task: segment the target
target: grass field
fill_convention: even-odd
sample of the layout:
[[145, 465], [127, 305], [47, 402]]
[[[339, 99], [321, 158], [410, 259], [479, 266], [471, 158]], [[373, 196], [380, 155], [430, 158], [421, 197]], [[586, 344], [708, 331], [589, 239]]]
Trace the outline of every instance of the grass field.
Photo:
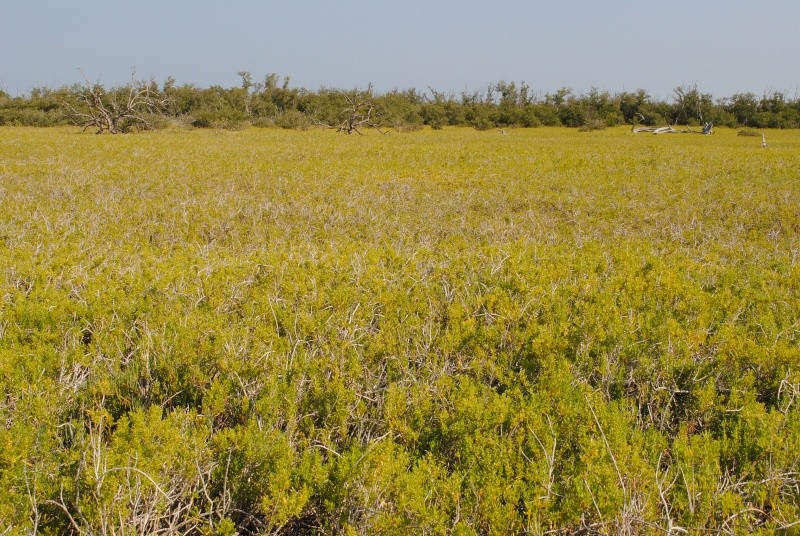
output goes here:
[[73, 129], [0, 128], [0, 525], [14, 534], [242, 534], [361, 533], [548, 534], [795, 533], [800, 530], [800, 135], [793, 131], [766, 131], [767, 142], [720, 129], [714, 136], [633, 134], [626, 128], [587, 133], [549, 128], [481, 132], [461, 129], [352, 137], [319, 130], [168, 131], [117, 136], [80, 135]]

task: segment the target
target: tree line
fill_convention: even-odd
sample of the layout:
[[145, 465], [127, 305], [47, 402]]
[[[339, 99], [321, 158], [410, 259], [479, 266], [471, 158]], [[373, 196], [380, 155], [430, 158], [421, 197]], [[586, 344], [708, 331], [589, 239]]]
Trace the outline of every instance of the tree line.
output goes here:
[[[0, 125], [50, 126], [76, 124], [107, 129], [97, 122], [108, 123], [108, 130], [156, 129], [178, 124], [194, 127], [235, 129], [247, 126], [301, 129], [313, 126], [334, 126], [368, 117], [371, 126], [401, 131], [418, 129], [423, 127], [468, 126], [480, 129], [511, 127], [561, 126], [595, 129], [624, 124], [652, 126], [670, 124], [698, 125], [708, 122], [718, 126], [762, 128], [800, 128], [800, 99], [776, 90], [765, 91], [761, 96], [749, 92], [718, 98], [699, 90], [696, 84], [677, 87], [668, 99], [655, 98], [645, 90], [612, 93], [594, 88], [582, 94], [565, 87], [551, 93], [536, 92], [525, 82], [501, 81], [489, 84], [481, 91], [443, 92], [430, 87], [425, 90], [411, 89], [377, 92], [370, 85], [365, 89], [345, 89], [322, 87], [316, 91], [290, 85], [290, 78], [271, 73], [256, 81], [249, 72], [240, 71], [241, 85], [232, 87], [212, 86], [204, 88], [193, 84], [179, 84], [171, 77], [162, 83], [132, 79], [129, 83], [108, 88], [89, 82], [56, 88], [36, 87], [27, 95], [14, 97], [0, 89]], [[103, 109], [97, 118], [93, 105]]]

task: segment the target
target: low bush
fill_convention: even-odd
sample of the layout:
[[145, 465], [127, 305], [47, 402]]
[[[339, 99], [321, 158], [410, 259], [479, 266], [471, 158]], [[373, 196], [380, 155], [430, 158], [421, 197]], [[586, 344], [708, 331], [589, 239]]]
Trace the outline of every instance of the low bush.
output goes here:
[[792, 132], [770, 131], [771, 151], [756, 151], [725, 128], [712, 139], [689, 135], [632, 136], [624, 126], [585, 136], [573, 128], [515, 129], [507, 137], [458, 128], [385, 136], [366, 128], [363, 136], [342, 136], [324, 128], [298, 132], [253, 128], [227, 133], [198, 129], [107, 138], [66, 128], [1, 127], [0, 142], [0, 530], [12, 534], [669, 534], [792, 534], [800, 515], [800, 265], [798, 261], [800, 139]]
[[606, 129], [608, 125], [604, 120], [597, 118], [592, 118], [587, 120], [577, 129], [581, 132], [595, 131], [602, 130]]
[[755, 129], [747, 128], [738, 131], [737, 135], [739, 136], [750, 137], [759, 137], [763, 134], [761, 132]]

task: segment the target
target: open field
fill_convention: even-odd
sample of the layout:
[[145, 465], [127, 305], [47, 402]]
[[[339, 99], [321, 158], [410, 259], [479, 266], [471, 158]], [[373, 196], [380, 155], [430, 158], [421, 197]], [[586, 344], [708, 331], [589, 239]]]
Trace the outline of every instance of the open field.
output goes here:
[[679, 532], [764, 533], [800, 531], [800, 135], [795, 131], [766, 131], [770, 147], [726, 129], [712, 136], [631, 134], [627, 128], [587, 133], [551, 128], [482, 132], [461, 129], [347, 137], [327, 131], [170, 131], [119, 136], [78, 135], [74, 129], [6, 128], [0, 130], [0, 534], [44, 534], [427, 533], [669, 534]]

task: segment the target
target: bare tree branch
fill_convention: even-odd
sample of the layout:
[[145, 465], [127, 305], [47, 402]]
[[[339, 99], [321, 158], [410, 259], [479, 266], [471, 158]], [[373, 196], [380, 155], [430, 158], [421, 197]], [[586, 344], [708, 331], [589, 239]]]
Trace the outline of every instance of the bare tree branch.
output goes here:
[[338, 132], [349, 134], [355, 133], [363, 136], [362, 128], [370, 127], [385, 135], [377, 123], [373, 121], [374, 104], [372, 100], [371, 89], [364, 91], [354, 91], [349, 94], [344, 95], [346, 105], [341, 111], [339, 115], [340, 121], [334, 124], [330, 124], [322, 121], [311, 115], [312, 124], [322, 128], [334, 129]]
[[93, 84], [84, 74], [84, 85], [74, 93], [74, 102], [64, 102], [63, 105], [76, 123], [83, 127], [83, 131], [91, 127], [97, 128], [97, 134], [108, 133], [115, 134], [133, 129], [148, 130], [153, 128], [151, 117], [162, 115], [168, 100], [160, 95], [153, 80], [145, 81], [135, 79], [135, 73], [132, 73], [131, 81], [126, 85], [116, 87], [106, 91], [98, 81]]

